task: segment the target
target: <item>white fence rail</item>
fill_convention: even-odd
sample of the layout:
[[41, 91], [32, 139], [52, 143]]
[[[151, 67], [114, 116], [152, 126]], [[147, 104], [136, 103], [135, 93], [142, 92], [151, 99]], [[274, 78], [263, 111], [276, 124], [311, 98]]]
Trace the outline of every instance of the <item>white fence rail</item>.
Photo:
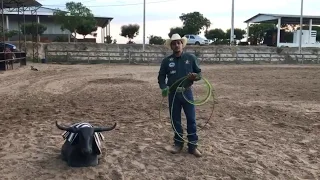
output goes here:
[[[144, 63], [151, 64], [156, 63], [156, 64], [160, 63], [162, 59], [169, 55], [172, 52], [156, 52], [122, 51], [57, 51], [47, 50], [45, 53], [45, 58], [47, 62], [58, 63], [68, 63], [72, 64], [79, 63], [88, 63], [92, 64], [101, 63]], [[190, 52], [197, 56], [201, 63], [251, 63], [255, 64], [262, 63], [277, 63], [300, 64], [320, 64], [320, 54], [288, 54], [266, 53], [220, 53], [218, 52], [214, 53], [194, 52]]]

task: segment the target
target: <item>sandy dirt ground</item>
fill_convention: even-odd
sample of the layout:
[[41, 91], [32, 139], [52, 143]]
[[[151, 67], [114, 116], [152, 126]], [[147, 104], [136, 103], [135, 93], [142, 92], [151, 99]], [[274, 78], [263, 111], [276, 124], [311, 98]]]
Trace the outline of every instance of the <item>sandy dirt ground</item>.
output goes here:
[[[276, 65], [222, 65], [202, 66], [204, 76], [213, 84], [216, 92], [216, 101], [213, 116], [207, 126], [199, 132], [200, 148], [203, 152], [203, 157], [197, 158], [187, 153], [185, 148], [181, 154], [173, 155], [166, 150], [172, 143], [173, 133], [171, 129], [165, 100], [161, 113], [163, 118], [159, 121], [159, 108], [161, 97], [157, 82], [158, 66], [96, 65], [62, 65], [32, 64], [41, 71], [31, 71], [29, 66], [0, 73], [0, 151], [0, 179], [36, 180], [63, 179], [99, 179], [104, 180], [113, 179], [140, 180], [144, 179], [205, 180], [213, 179], [230, 180], [284, 179], [288, 180], [305, 179], [320, 179], [320, 66]], [[109, 126], [116, 122], [119, 124], [115, 130], [103, 133], [105, 138], [98, 166], [87, 168], [69, 168], [60, 157], [60, 148], [63, 143], [62, 132], [55, 127], [56, 120], [65, 125], [83, 121], [98, 125]], [[211, 113], [209, 104], [197, 107], [198, 123], [203, 125]]]

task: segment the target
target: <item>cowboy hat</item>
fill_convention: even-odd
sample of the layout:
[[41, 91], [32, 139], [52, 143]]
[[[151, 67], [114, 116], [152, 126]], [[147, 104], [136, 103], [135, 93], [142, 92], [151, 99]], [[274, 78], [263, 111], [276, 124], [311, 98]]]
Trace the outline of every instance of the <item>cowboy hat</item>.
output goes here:
[[187, 43], [187, 39], [186, 37], [182, 37], [182, 39], [180, 35], [176, 33], [177, 34], [173, 34], [170, 39], [166, 39], [165, 46], [171, 49], [171, 42], [176, 40], [180, 40], [182, 41], [182, 45], [183, 49], [185, 47]]

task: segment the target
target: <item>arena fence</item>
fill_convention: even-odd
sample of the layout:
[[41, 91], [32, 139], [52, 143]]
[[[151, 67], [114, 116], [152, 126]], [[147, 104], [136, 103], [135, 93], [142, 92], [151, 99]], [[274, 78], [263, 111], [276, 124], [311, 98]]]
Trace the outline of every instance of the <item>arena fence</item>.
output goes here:
[[[122, 52], [116, 51], [61, 51], [45, 50], [45, 58], [46, 62], [51, 63], [66, 63], [71, 64], [86, 63], [90, 64], [105, 63], [118, 63], [141, 64], [159, 64], [164, 57], [168, 56], [172, 52], [154, 52], [126, 51]], [[289, 54], [267, 53], [201, 53], [190, 52], [197, 56], [201, 63], [235, 63], [239, 64], [246, 63], [252, 64], [267, 63], [273, 63], [296, 64], [320, 64], [320, 54]]]
[[[20, 66], [25, 66], [26, 64], [26, 53], [24, 52], [9, 52], [11, 53], [5, 52], [0, 52], [0, 71], [4, 71], [12, 69], [14, 69], [14, 64], [16, 63], [20, 63]], [[13, 55], [14, 53], [14, 57], [8, 57], [7, 55], [12, 53]]]

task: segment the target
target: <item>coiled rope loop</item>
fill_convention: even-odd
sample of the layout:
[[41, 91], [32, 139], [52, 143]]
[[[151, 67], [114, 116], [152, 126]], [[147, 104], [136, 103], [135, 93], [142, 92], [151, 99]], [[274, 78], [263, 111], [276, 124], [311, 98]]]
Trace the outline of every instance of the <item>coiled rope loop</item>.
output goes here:
[[[207, 125], [213, 114], [214, 108], [214, 104], [215, 96], [214, 89], [212, 85], [206, 78], [203, 77], [200, 79], [204, 80], [207, 91], [206, 93], [206, 97], [202, 99], [196, 101], [194, 100], [190, 100], [187, 98], [186, 98], [184, 93], [182, 91], [182, 95], [187, 102], [196, 106], [200, 106], [205, 104], [210, 100], [211, 96], [213, 101], [212, 111], [210, 116], [203, 127], [198, 129], [198, 131], [204, 127], [206, 125]], [[173, 105], [176, 97], [177, 91], [178, 93], [177, 89], [176, 89], [173, 96], [172, 105], [170, 111], [171, 112], [170, 114], [171, 124], [174, 131], [183, 141], [194, 145], [199, 145], [193, 142], [189, 142], [186, 138], [185, 140], [177, 131], [174, 125], [172, 116], [173, 112]], [[177, 84], [179, 85], [175, 87], [180, 87], [188, 78], [188, 76], [185, 76], [179, 79], [169, 87], [169, 93], [171, 93], [171, 89]], [[160, 121], [161, 119], [161, 113], [162, 103], [164, 99], [164, 97], [163, 97], [160, 105], [159, 116]], [[190, 135], [195, 134], [193, 133], [189, 134], [187, 134], [187, 136]]]

